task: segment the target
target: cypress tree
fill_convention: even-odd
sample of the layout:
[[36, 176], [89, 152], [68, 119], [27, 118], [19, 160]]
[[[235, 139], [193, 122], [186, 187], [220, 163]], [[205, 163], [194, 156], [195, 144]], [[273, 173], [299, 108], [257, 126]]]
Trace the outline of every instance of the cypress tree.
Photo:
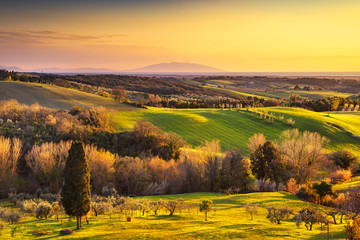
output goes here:
[[71, 216], [76, 216], [77, 220], [77, 229], [81, 229], [81, 217], [86, 215], [90, 210], [91, 199], [90, 184], [90, 171], [87, 160], [86, 160], [84, 148], [82, 142], [76, 140], [72, 145], [69, 151], [69, 155], [66, 164], [64, 174], [64, 184], [62, 188], [61, 194], [62, 200], [62, 204], [67, 214]]

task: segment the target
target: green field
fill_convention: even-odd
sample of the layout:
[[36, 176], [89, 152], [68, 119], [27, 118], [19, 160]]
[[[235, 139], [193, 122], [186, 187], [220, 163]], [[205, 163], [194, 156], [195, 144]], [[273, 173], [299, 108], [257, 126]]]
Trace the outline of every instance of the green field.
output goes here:
[[360, 142], [350, 136], [344, 131], [326, 123], [332, 123], [360, 137], [360, 131], [356, 124], [360, 122], [360, 113], [331, 113], [329, 118], [326, 113], [319, 113], [297, 108], [276, 107], [272, 108], [266, 108], [269, 112], [273, 112], [275, 116], [284, 115], [285, 120], [281, 121], [277, 120], [272, 125], [267, 121], [262, 120], [259, 115], [254, 116], [252, 112], [244, 110], [238, 112], [234, 110], [208, 109], [166, 109], [152, 108], [135, 112], [120, 112], [114, 115], [114, 126], [117, 128], [130, 129], [138, 118], [142, 118], [146, 119], [165, 130], [175, 132], [192, 145], [199, 145], [202, 141], [207, 140], [218, 139], [223, 149], [236, 148], [240, 148], [244, 153], [248, 153], [247, 150], [248, 139], [255, 133], [262, 132], [270, 139], [275, 140], [280, 136], [282, 131], [292, 128], [284, 121], [289, 117], [293, 118], [296, 122], [294, 126], [302, 131], [306, 130], [318, 132], [332, 141], [327, 148], [333, 150], [347, 149], [360, 157]]
[[360, 112], [341, 112], [331, 113], [329, 118], [326, 113], [319, 113], [297, 108], [276, 107], [266, 108], [269, 112], [273, 112], [275, 116], [284, 115], [285, 120], [283, 121], [275, 120], [274, 124], [269, 123], [258, 116], [254, 116], [252, 112], [244, 110], [238, 112], [234, 110], [208, 109], [168, 109], [158, 108], [140, 109], [116, 102], [107, 98], [70, 89], [50, 85], [15, 82], [0, 82], [0, 99], [15, 98], [19, 101], [28, 104], [38, 102], [42, 105], [60, 109], [68, 109], [77, 105], [88, 107], [97, 106], [104, 106], [108, 109], [115, 112], [113, 120], [113, 128], [127, 130], [132, 128], [137, 119], [144, 118], [166, 131], [176, 132], [191, 145], [196, 146], [205, 140], [219, 139], [223, 149], [238, 148], [244, 153], [248, 154], [247, 147], [248, 139], [255, 133], [262, 132], [271, 140], [277, 139], [284, 130], [292, 128], [284, 121], [290, 117], [296, 120], [294, 127], [304, 130], [315, 131], [332, 140], [328, 148], [333, 150], [346, 149], [360, 157], [360, 142], [350, 136], [345, 130], [360, 137], [360, 129], [357, 125], [360, 121]]
[[123, 104], [107, 98], [88, 93], [82, 92], [76, 90], [45, 84], [39, 84], [20, 82], [16, 82], [0, 81], [0, 100], [4, 100], [13, 98], [18, 100], [20, 103], [29, 104], [29, 105], [37, 102], [41, 105], [46, 107], [58, 109], [70, 109], [74, 106], [79, 106], [89, 108], [96, 106], [103, 106], [112, 111], [134, 110], [138, 109], [129, 105]]
[[353, 96], [355, 94], [338, 92], [328, 91], [301, 91], [287, 90], [269, 91], [265, 91], [254, 89], [239, 89], [231, 86], [227, 88], [216, 88], [212, 85], [210, 84], [208, 88], [210, 88], [214, 90], [234, 93], [242, 96], [247, 97], [249, 96], [267, 99], [279, 99], [281, 98], [288, 99], [291, 94], [299, 95], [302, 97], [308, 98], [310, 100], [317, 100], [330, 97], [337, 96], [346, 98], [347, 97]]
[[[162, 209], [157, 217], [151, 213], [149, 217], [133, 217], [132, 222], [125, 222], [125, 215], [113, 213], [111, 218], [107, 215], [96, 217], [92, 216], [88, 225], [83, 221], [83, 229], [71, 236], [59, 237], [59, 230], [76, 227], [76, 220], [70, 221], [66, 218], [62, 218], [62, 223], [56, 221], [54, 217], [47, 220], [28, 216], [17, 224], [6, 224], [0, 239], [124, 239], [233, 239], [237, 238], [256, 239], [326, 239], [327, 235], [326, 231], [321, 231], [319, 224], [315, 225], [313, 231], [307, 231], [304, 225], [297, 227], [292, 219], [293, 215], [287, 220], [283, 220], [281, 224], [270, 223], [266, 218], [267, 214], [266, 206], [287, 206], [294, 209], [295, 214], [302, 208], [311, 204], [302, 201], [290, 194], [282, 192], [267, 192], [265, 193], [253, 193], [227, 196], [223, 194], [209, 193], [198, 193], [162, 196], [145, 197], [150, 200], [162, 198], [164, 200], [171, 199], [176, 200], [181, 197], [187, 202], [198, 203], [202, 200], [209, 199], [213, 200], [217, 212], [209, 212], [207, 223], [204, 219], [204, 214], [194, 209], [189, 213], [183, 210], [182, 214], [176, 212], [174, 216], [168, 216]], [[330, 226], [330, 239], [344, 239], [344, 223]], [[259, 212], [252, 221], [243, 207], [245, 202], [256, 203], [260, 205]], [[35, 230], [49, 231], [48, 235], [37, 237], [31, 236]], [[8, 202], [2, 202], [2, 206], [9, 206]]]

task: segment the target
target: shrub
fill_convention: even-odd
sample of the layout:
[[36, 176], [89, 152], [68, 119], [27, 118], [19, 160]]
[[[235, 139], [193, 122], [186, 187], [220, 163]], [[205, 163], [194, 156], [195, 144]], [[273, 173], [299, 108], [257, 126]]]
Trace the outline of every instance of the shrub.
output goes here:
[[247, 213], [248, 212], [250, 214], [251, 218], [252, 221], [253, 219], [253, 215], [256, 215], [258, 212], [258, 204], [245, 203], [244, 207]]
[[291, 118], [289, 118], [288, 117], [287, 122], [290, 126], [293, 126], [295, 124], [295, 120]]
[[356, 156], [347, 151], [337, 151], [330, 156], [330, 159], [332, 159], [336, 166], [337, 166], [343, 169], [349, 170], [353, 173], [355, 173], [358, 167], [358, 160]]
[[41, 201], [38, 205], [35, 212], [36, 212], [36, 218], [43, 218], [47, 219], [49, 216], [51, 212], [52, 208], [52, 207], [49, 203], [45, 201]]
[[329, 176], [331, 180], [331, 184], [335, 184], [340, 183], [347, 181], [351, 179], [352, 174], [350, 170], [341, 169], [331, 173]]
[[9, 210], [4, 213], [3, 218], [6, 218], [4, 219], [12, 224], [19, 222], [20, 222], [21, 218], [22, 220], [23, 215], [18, 211], [11, 211]]
[[19, 202], [17, 204], [21, 210], [27, 213], [35, 213], [35, 212], [37, 208], [37, 204], [32, 200], [27, 200]]
[[286, 206], [277, 208], [273, 206], [269, 206], [271, 207], [267, 207], [268, 213], [267, 217], [271, 223], [272, 222], [275, 223], [280, 224], [280, 221], [284, 219], [288, 219], [293, 212], [293, 210], [287, 207]]
[[300, 188], [300, 185], [297, 184], [295, 179], [294, 178], [290, 178], [287, 183], [286, 186], [286, 191], [294, 195], [295, 195], [299, 192]]
[[255, 182], [254, 190], [260, 192], [273, 192], [277, 191], [277, 187], [276, 183], [272, 182], [269, 180], [262, 179], [258, 180], [258, 178]]
[[352, 240], [356, 240], [360, 239], [360, 220], [358, 218], [354, 218], [354, 219], [351, 224], [350, 221], [349, 221], [345, 227], [345, 231], [346, 239]]
[[320, 184], [316, 183], [313, 184], [313, 188], [318, 196], [319, 198], [319, 203], [322, 204], [322, 201], [325, 196], [330, 195], [334, 195], [334, 193], [332, 189], [332, 185], [325, 183], [327, 182], [322, 181]]
[[313, 189], [310, 188], [306, 186], [303, 187], [302, 186], [296, 195], [297, 197], [306, 201], [316, 203], [317, 196]]

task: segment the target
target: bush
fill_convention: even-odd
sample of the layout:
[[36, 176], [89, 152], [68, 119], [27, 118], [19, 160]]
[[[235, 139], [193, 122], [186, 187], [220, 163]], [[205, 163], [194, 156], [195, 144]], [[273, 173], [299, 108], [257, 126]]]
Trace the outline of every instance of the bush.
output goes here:
[[27, 200], [19, 202], [17, 204], [21, 210], [27, 213], [35, 213], [35, 212], [37, 208], [37, 204], [32, 200]]
[[52, 208], [52, 205], [51, 207], [50, 203], [43, 201], [41, 201], [38, 205], [36, 209], [36, 218], [43, 218], [47, 219], [49, 216], [51, 212]]
[[349, 170], [353, 173], [355, 173], [358, 167], [358, 159], [354, 155], [347, 151], [338, 151], [334, 153], [329, 157], [333, 160], [333, 161], [337, 167], [339, 167], [343, 169]]
[[255, 182], [254, 191], [263, 192], [276, 192], [277, 190], [277, 184], [268, 180], [262, 179], [258, 180], [258, 178]]
[[335, 184], [340, 183], [347, 181], [351, 179], [352, 174], [350, 170], [341, 169], [331, 173], [329, 176], [331, 181], [331, 184]]
[[300, 188], [300, 185], [297, 184], [295, 178], [290, 178], [287, 183], [286, 186], [286, 191], [294, 195], [295, 195], [299, 192]]
[[356, 240], [360, 239], [360, 220], [357, 218], [355, 218], [351, 224], [350, 221], [349, 221], [345, 227], [345, 231], [346, 239], [352, 240]]
[[291, 119], [293, 118], [289, 118], [288, 117], [287, 122], [290, 126], [293, 126], [295, 124], [295, 120]]
[[11, 223], [12, 224], [19, 222], [20, 222], [21, 218], [23, 217], [21, 213], [19, 211], [15, 211], [5, 210], [5, 212], [4, 212], [2, 217], [7, 221]]
[[301, 187], [297, 194], [295, 195], [299, 198], [309, 202], [316, 203], [317, 196], [313, 189], [310, 188], [306, 186], [305, 187]]

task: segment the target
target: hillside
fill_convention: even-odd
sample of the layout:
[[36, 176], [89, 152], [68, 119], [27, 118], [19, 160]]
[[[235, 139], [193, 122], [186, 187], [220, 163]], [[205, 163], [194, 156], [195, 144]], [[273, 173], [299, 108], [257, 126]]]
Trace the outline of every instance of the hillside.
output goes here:
[[275, 116], [284, 115], [284, 121], [275, 120], [273, 125], [250, 112], [245, 110], [238, 112], [234, 110], [206, 109], [171, 109], [157, 108], [141, 109], [122, 104], [106, 98], [70, 89], [49, 85], [14, 82], [0, 82], [0, 100], [14, 98], [23, 103], [30, 104], [37, 102], [44, 106], [60, 109], [70, 109], [74, 106], [79, 105], [84, 107], [103, 106], [112, 111], [116, 112], [113, 119], [115, 128], [121, 130], [130, 130], [137, 119], [144, 118], [166, 131], [171, 131], [177, 133], [190, 144], [196, 146], [205, 140], [219, 139], [223, 149], [238, 148], [244, 153], [248, 153], [247, 147], [248, 139], [255, 133], [262, 132], [271, 140], [277, 139], [283, 131], [291, 127], [284, 122], [290, 117], [296, 121], [294, 127], [303, 131], [307, 130], [318, 132], [332, 141], [327, 148], [333, 150], [346, 149], [360, 157], [360, 142], [349, 135], [349, 132], [356, 136], [360, 136], [358, 125], [360, 121], [360, 113], [348, 112], [331, 113], [329, 118], [326, 113], [319, 113], [296, 108], [277, 107], [271, 108], [266, 108], [269, 112], [273, 112]]
[[21, 103], [28, 104], [32, 104], [37, 102], [41, 105], [51, 108], [60, 109], [70, 109], [74, 106], [79, 106], [89, 108], [99, 106], [103, 106], [112, 111], [137, 110], [137, 108], [124, 104], [99, 96], [71, 89], [55, 86], [54, 85], [38, 84], [19, 82], [8, 82], [0, 81], [0, 100], [4, 100], [13, 98], [16, 99]]
[[[266, 206], [287, 206], [294, 209], [295, 214], [303, 207], [311, 205], [302, 201], [290, 194], [282, 192], [265, 192], [263, 193], [255, 193], [235, 195], [230, 195], [211, 193], [198, 193], [145, 197], [149, 200], [177, 200], [182, 197], [186, 203], [198, 204], [203, 200], [212, 199], [217, 211], [208, 213], [208, 221], [204, 222], [204, 214], [194, 209], [189, 212], [185, 209], [181, 214], [177, 210], [174, 216], [170, 216], [162, 209], [157, 216], [151, 212], [149, 217], [139, 215], [135, 212], [131, 222], [126, 222], [124, 214], [115, 213], [111, 215], [91, 216], [88, 224], [83, 223], [83, 229], [70, 236], [61, 237], [58, 232], [62, 229], [73, 228], [75, 221], [69, 221], [60, 215], [61, 221], [57, 221], [54, 217], [46, 220], [29, 217], [23, 220], [24, 224], [6, 225], [1, 237], [15, 239], [22, 239], [35, 238], [31, 235], [36, 229], [49, 234], [39, 238], [44, 239], [166, 239], [223, 239], [236, 238], [259, 239], [326, 239], [327, 232], [320, 229], [320, 224], [315, 224], [313, 231], [307, 231], [304, 224], [297, 228], [292, 215], [289, 220], [283, 220], [280, 224], [270, 223], [266, 217], [267, 213]], [[344, 239], [344, 224], [331, 225], [330, 229], [331, 239]], [[252, 221], [243, 207], [246, 202], [259, 204], [259, 212]], [[2, 206], [15, 207], [6, 202], [2, 202]]]
[[255, 133], [261, 132], [271, 140], [275, 140], [280, 136], [282, 131], [292, 128], [286, 123], [286, 119], [290, 117], [296, 121], [294, 127], [304, 131], [315, 131], [331, 140], [330, 146], [326, 148], [334, 150], [347, 149], [360, 157], [360, 142], [352, 137], [346, 132], [334, 126], [327, 124], [332, 123], [355, 135], [360, 136], [357, 124], [360, 120], [360, 113], [332, 113], [328, 118], [326, 113], [318, 113], [302, 109], [282, 107], [266, 108], [269, 112], [273, 112], [275, 116], [284, 115], [285, 119], [283, 121], [275, 120], [274, 124], [271, 124], [267, 121], [262, 120], [259, 115], [254, 116], [252, 112], [244, 110], [238, 112], [234, 110], [206, 109], [192, 109], [178, 110], [152, 108], [135, 112], [122, 112], [114, 116], [115, 127], [119, 128], [130, 129], [137, 119], [144, 118], [166, 131], [170, 131], [175, 132], [192, 145], [198, 145], [205, 140], [219, 139], [223, 149], [238, 148], [244, 153], [248, 153], [247, 146], [249, 138]]

